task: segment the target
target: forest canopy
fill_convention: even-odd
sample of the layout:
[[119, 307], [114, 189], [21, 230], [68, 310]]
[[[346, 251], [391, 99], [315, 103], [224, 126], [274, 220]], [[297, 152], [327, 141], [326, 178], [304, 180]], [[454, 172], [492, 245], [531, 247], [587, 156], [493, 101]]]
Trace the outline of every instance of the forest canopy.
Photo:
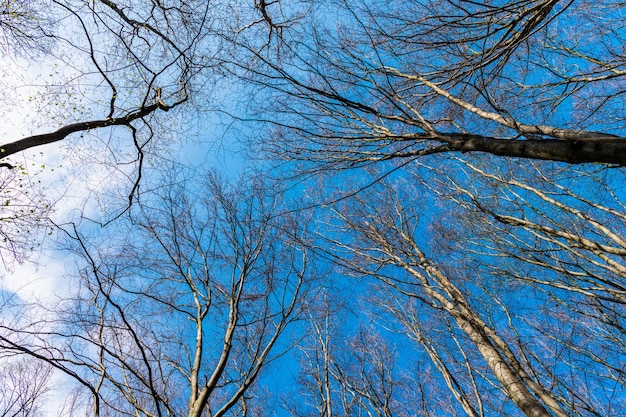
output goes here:
[[1, 88], [5, 123], [0, 142], [0, 253], [4, 267], [0, 280], [0, 411], [1, 415], [258, 416], [619, 416], [626, 407], [626, 120], [622, 94], [626, 89], [626, 6], [611, 0], [430, 1], [267, 0], [0, 1]]

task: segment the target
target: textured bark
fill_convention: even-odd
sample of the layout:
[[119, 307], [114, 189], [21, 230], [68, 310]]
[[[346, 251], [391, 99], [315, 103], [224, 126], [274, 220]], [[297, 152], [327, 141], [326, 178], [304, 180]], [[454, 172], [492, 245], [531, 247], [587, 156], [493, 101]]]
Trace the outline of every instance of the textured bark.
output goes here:
[[494, 155], [565, 162], [572, 164], [589, 163], [602, 163], [613, 164], [622, 166], [626, 165], [626, 139], [621, 138], [607, 139], [583, 138], [576, 140], [538, 139], [516, 140], [501, 139], [477, 135], [456, 135], [452, 134], [444, 139], [448, 143], [451, 150], [465, 152], [486, 152]]

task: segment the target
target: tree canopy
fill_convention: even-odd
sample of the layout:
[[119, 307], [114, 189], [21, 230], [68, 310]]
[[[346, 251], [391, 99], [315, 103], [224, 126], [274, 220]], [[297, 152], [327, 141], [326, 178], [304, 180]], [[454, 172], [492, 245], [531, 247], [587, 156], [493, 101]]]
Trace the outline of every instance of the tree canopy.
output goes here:
[[[0, 47], [5, 53], [0, 87], [7, 97], [3, 114], [16, 122], [0, 145], [1, 254], [5, 266], [0, 285], [0, 415], [189, 416], [519, 416], [620, 416], [626, 405], [626, 115], [622, 101], [626, 78], [624, 4], [615, 1], [517, 0], [316, 1], [52, 0], [45, 2], [0, 0]], [[28, 113], [26, 125], [16, 126], [20, 111]]]

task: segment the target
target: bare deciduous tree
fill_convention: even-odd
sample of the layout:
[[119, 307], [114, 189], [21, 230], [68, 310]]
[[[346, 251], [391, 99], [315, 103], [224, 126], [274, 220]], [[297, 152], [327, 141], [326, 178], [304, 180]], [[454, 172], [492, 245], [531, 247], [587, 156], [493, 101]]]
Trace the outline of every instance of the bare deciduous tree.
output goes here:
[[297, 218], [277, 215], [280, 201], [261, 181], [250, 176], [236, 187], [226, 186], [216, 176], [212, 176], [198, 190], [169, 185], [158, 195], [138, 206], [125, 239], [107, 238], [99, 245], [73, 232], [77, 251], [83, 258], [75, 298], [60, 304], [65, 309], [50, 312], [45, 320], [17, 328], [3, 327], [0, 341], [5, 351], [30, 355], [33, 359], [52, 365], [81, 384], [92, 415], [153, 415], [224, 416], [246, 407], [262, 369], [290, 345], [277, 343], [293, 320], [297, 319], [304, 304], [309, 254], [299, 243], [301, 226]]
[[0, 171], [0, 188], [2, 196], [0, 206], [0, 257], [5, 269], [11, 270], [14, 261], [21, 262], [35, 249], [40, 246], [41, 239], [37, 236], [37, 232], [50, 231], [51, 225], [48, 220], [48, 216], [51, 209], [51, 205], [38, 186], [38, 176], [42, 173], [34, 173], [30, 176], [23, 169], [9, 170]]
[[416, 384], [408, 383], [407, 373], [403, 375], [397, 366], [400, 353], [394, 350], [392, 342], [377, 334], [373, 328], [357, 328], [354, 334], [347, 330], [345, 325], [348, 321], [343, 310], [331, 313], [328, 308], [318, 317], [311, 317], [308, 323], [310, 327], [309, 335], [299, 345], [301, 371], [298, 375], [299, 402], [287, 397], [283, 399], [283, 406], [293, 415], [312, 415], [329, 417], [335, 415], [374, 415], [383, 417], [415, 415], [420, 408], [421, 402], [417, 397]]
[[24, 359], [15, 361], [8, 358], [2, 358], [2, 362], [0, 365], [0, 416], [5, 417], [34, 417], [40, 415], [39, 410], [43, 404], [44, 396], [50, 390], [49, 383], [52, 367], [46, 364], [40, 364]]
[[[34, 14], [69, 22], [46, 46], [87, 58], [89, 71], [80, 70], [81, 81], [95, 82], [105, 97], [93, 118], [79, 118], [70, 110], [58, 130], [0, 145], [5, 156], [76, 133], [116, 126], [127, 129], [138, 168], [130, 201], [138, 189], [145, 147], [159, 134], [157, 118], [191, 100], [197, 75], [215, 62], [212, 47], [235, 46], [227, 69], [246, 79], [259, 101], [256, 116], [271, 126], [253, 152], [298, 164], [299, 173], [327, 173], [340, 197], [323, 190], [313, 205], [330, 212], [328, 221], [315, 224], [322, 243], [313, 244], [298, 216], [306, 211], [285, 207], [270, 186], [254, 175], [229, 188], [213, 175], [201, 189], [160, 182], [127, 207], [128, 218], [117, 218], [102, 235], [89, 238], [86, 229], [68, 229], [80, 266], [76, 292], [33, 322], [0, 322], [0, 351], [25, 355], [71, 377], [82, 388], [72, 410], [84, 399], [92, 415], [189, 415], [263, 414], [261, 370], [293, 346], [284, 339], [293, 321], [306, 316], [311, 334], [302, 338], [300, 386], [286, 390], [304, 394], [305, 406], [283, 405], [295, 415], [435, 415], [564, 417], [616, 415], [626, 407], [626, 312], [623, 173], [606, 165], [626, 165], [626, 137], [623, 126], [624, 39], [623, 6], [612, 1], [522, 0], [485, 4], [474, 1], [350, 1], [322, 2], [250, 1], [246, 13], [232, 15], [210, 38], [214, 2], [99, 2], [52, 2], [52, 12], [41, 13], [29, 2]], [[340, 334], [328, 309], [318, 316], [305, 294], [313, 282], [309, 249], [340, 266], [340, 273], [361, 279], [363, 296], [358, 307], [369, 319], [355, 334]], [[393, 345], [395, 336], [411, 346], [410, 356], [400, 357]], [[10, 44], [19, 36], [0, 19]], [[380, 325], [387, 339], [371, 330]], [[245, 10], [229, 3], [223, 10]], [[46, 30], [42, 22], [28, 30]], [[354, 171], [368, 178], [349, 178]]]
[[[327, 251], [352, 273], [361, 276], [374, 276], [392, 290], [380, 291], [370, 307], [383, 317], [389, 314], [408, 337], [421, 345], [423, 353], [440, 373], [439, 383], [449, 389], [461, 409], [469, 416], [487, 415], [491, 412], [515, 413], [508, 404], [512, 403], [527, 416], [554, 416], [614, 414], [624, 403], [608, 393], [616, 389], [623, 394], [626, 381], [623, 372], [623, 306], [619, 277], [610, 278], [621, 261], [609, 253], [619, 246], [620, 236], [602, 225], [595, 216], [616, 216], [607, 204], [593, 204], [598, 212], [587, 214], [579, 209], [585, 198], [564, 192], [557, 184], [546, 182], [544, 188], [555, 187], [555, 192], [530, 187], [511, 179], [498, 179], [500, 190], [511, 198], [488, 193], [485, 184], [463, 184], [444, 175], [455, 175], [449, 165], [440, 175], [453, 184], [459, 200], [453, 200], [447, 213], [441, 200], [438, 211], [426, 208], [432, 198], [427, 191], [428, 171], [419, 169], [394, 183], [381, 182], [348, 201], [336, 205], [332, 236], [340, 236]], [[442, 233], [445, 243], [462, 249], [445, 251], [435, 245], [437, 233]], [[459, 207], [469, 207], [494, 219], [470, 220], [469, 212]], [[446, 189], [440, 189], [442, 202], [456, 194], [446, 194]], [[593, 232], [596, 239], [610, 239], [612, 244], [591, 241]], [[558, 229], [557, 225], [569, 228], [568, 233]], [[560, 216], [569, 217], [569, 222], [558, 220]], [[475, 235], [482, 227], [490, 231]], [[480, 193], [472, 194], [473, 185]], [[579, 377], [571, 376], [575, 368]], [[559, 193], [566, 193], [563, 202]], [[501, 202], [503, 209], [494, 209]]]
[[273, 132], [261, 142], [275, 158], [300, 161], [305, 170], [348, 168], [396, 158], [405, 160], [441, 153], [485, 153], [501, 156], [558, 161], [574, 164], [589, 162], [624, 165], [626, 161], [626, 142], [623, 135], [624, 112], [620, 105], [625, 71], [621, 45], [626, 35], [621, 24], [621, 6], [611, 2], [579, 2], [552, 0], [533, 0], [485, 4], [472, 1], [372, 2], [337, 1], [321, 7], [290, 29], [293, 40], [278, 58], [270, 54], [253, 53], [249, 63], [237, 61], [243, 75], [268, 88], [273, 104], [262, 107]]
[[[616, 414], [623, 406], [624, 379], [623, 358], [623, 186], [607, 165], [624, 166], [626, 159], [622, 105], [624, 62], [621, 44], [626, 34], [620, 22], [623, 4], [550, 0], [481, 3], [470, 1], [424, 2], [336, 2], [316, 10], [289, 30], [292, 42], [276, 56], [249, 46], [250, 61], [235, 62], [243, 77], [256, 81], [272, 99], [259, 104], [259, 117], [266, 117], [270, 130], [260, 143], [272, 158], [293, 163], [304, 173], [327, 172], [339, 194], [317, 198], [313, 206], [333, 205], [337, 216], [322, 227], [333, 246], [318, 248], [356, 275], [377, 277], [395, 291], [378, 303], [424, 351], [462, 411], [470, 416], [493, 413], [553, 416]], [[359, 171], [336, 174], [338, 170], [367, 167], [373, 175], [354, 189], [346, 185]], [[569, 164], [596, 163], [565, 168]]]
[[[6, 158], [26, 149], [63, 140], [76, 133], [86, 135], [98, 129], [120, 126], [127, 129], [127, 133], [118, 136], [131, 136], [140, 164], [142, 152], [154, 135], [154, 124], [160, 113], [167, 112], [186, 102], [194, 88], [192, 82], [202, 69], [214, 67], [210, 46], [205, 42], [212, 25], [211, 7], [205, 2], [163, 2], [145, 1], [131, 3], [101, 0], [93, 2], [71, 1], [52, 1], [48, 3], [22, 2], [5, 2], [0, 27], [7, 48], [12, 52], [37, 47], [42, 39], [51, 41], [42, 57], [43, 64], [50, 66], [50, 81], [40, 80], [41, 88], [32, 99], [36, 102], [43, 120], [34, 120], [48, 132], [30, 135], [13, 141], [6, 138], [2, 140], [1, 151], [4, 166], [12, 167]], [[19, 74], [16, 74], [12, 88], [20, 88]], [[21, 61], [14, 61], [16, 70]], [[40, 130], [36, 124], [32, 131]]]
[[0, 47], [6, 55], [14, 54], [19, 55], [34, 55], [45, 50], [49, 42], [46, 38], [46, 30], [50, 22], [45, 21], [43, 14], [45, 14], [45, 10], [37, 6], [36, 2], [31, 0], [18, 1], [4, 0], [0, 2]]

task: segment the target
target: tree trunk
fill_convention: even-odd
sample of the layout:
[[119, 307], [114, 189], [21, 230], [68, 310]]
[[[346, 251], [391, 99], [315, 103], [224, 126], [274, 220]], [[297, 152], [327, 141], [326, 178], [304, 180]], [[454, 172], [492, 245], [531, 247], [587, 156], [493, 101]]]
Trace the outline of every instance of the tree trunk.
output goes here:
[[559, 161], [574, 164], [590, 162], [614, 164], [622, 166], [626, 165], [626, 139], [621, 138], [609, 139], [587, 139], [583, 138], [571, 141], [567, 140], [545, 139], [510, 140], [470, 134], [453, 134], [444, 140], [449, 143], [451, 150], [466, 152], [485, 152], [493, 155]]

